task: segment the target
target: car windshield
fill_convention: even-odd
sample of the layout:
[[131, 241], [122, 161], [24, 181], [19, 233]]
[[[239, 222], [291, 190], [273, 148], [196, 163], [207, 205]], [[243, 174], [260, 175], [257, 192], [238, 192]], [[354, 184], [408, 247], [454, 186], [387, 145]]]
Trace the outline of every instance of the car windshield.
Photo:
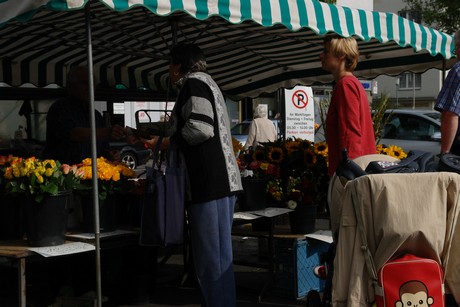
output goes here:
[[238, 124], [231, 129], [231, 134], [234, 135], [247, 135], [248, 133], [249, 125], [251, 124], [247, 123], [242, 123]]

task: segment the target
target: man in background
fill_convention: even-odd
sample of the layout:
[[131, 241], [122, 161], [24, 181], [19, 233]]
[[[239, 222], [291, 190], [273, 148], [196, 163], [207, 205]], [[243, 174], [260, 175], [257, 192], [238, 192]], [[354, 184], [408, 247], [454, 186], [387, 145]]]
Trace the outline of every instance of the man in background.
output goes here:
[[455, 53], [457, 57], [457, 62], [450, 70], [437, 99], [434, 109], [441, 112], [441, 155], [443, 154], [452, 153], [456, 155], [460, 155], [459, 125], [460, 109], [460, 30], [458, 30], [454, 37], [455, 49]]
[[[55, 159], [62, 163], [73, 164], [81, 163], [82, 160], [91, 156], [91, 132], [89, 106], [89, 76], [87, 67], [75, 67], [70, 70], [67, 77], [67, 96], [58, 100], [50, 107], [47, 117], [46, 144], [43, 154], [43, 158]], [[110, 152], [108, 145], [108, 141], [112, 139], [116, 140], [125, 137], [125, 131], [123, 127], [116, 125], [109, 127], [104, 127], [102, 116], [97, 110], [94, 110], [95, 114], [96, 124], [97, 156], [103, 156], [111, 160], [119, 160], [119, 153]]]

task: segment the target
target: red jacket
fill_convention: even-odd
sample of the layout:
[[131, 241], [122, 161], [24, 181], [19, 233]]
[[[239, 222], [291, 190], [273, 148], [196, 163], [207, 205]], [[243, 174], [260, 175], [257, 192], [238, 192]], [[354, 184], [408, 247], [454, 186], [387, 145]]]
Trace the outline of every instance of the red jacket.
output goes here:
[[334, 88], [326, 120], [326, 138], [328, 146], [329, 156], [329, 176], [333, 175], [340, 161], [343, 148], [347, 149], [349, 158], [352, 159], [365, 155], [376, 153], [376, 146], [369, 102], [365, 91], [358, 79], [353, 76], [346, 76], [339, 80]]

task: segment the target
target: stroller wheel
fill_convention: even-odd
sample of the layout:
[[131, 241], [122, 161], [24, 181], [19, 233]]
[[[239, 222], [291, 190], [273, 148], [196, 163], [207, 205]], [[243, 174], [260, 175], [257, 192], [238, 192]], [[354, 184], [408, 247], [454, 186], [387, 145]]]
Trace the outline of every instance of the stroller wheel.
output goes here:
[[321, 298], [319, 293], [315, 290], [312, 290], [308, 292], [307, 296], [306, 307], [322, 307]]

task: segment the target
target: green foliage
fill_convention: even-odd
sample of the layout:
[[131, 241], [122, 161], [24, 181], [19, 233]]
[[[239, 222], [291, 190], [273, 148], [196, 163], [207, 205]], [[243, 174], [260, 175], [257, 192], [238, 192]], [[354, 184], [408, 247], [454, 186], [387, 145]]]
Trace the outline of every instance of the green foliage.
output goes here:
[[325, 140], [326, 130], [326, 120], [327, 114], [329, 107], [330, 103], [330, 99], [322, 99], [318, 102], [314, 102], [317, 104], [317, 108], [319, 112], [321, 122], [319, 127], [314, 129], [317, 131], [319, 131], [321, 127], [322, 129], [324, 134], [324, 138]]
[[383, 94], [382, 93], [381, 98], [373, 108], [372, 113], [372, 119], [373, 123], [374, 135], [376, 142], [376, 144], [379, 144], [381, 136], [382, 131], [385, 126], [389, 121], [391, 117], [391, 114], [384, 119], [384, 115], [389, 106], [388, 98], [388, 94]]
[[453, 35], [456, 31], [460, 29], [460, 0], [402, 0], [408, 5], [407, 9], [421, 11], [423, 23], [429, 25], [434, 28], [441, 30]]

